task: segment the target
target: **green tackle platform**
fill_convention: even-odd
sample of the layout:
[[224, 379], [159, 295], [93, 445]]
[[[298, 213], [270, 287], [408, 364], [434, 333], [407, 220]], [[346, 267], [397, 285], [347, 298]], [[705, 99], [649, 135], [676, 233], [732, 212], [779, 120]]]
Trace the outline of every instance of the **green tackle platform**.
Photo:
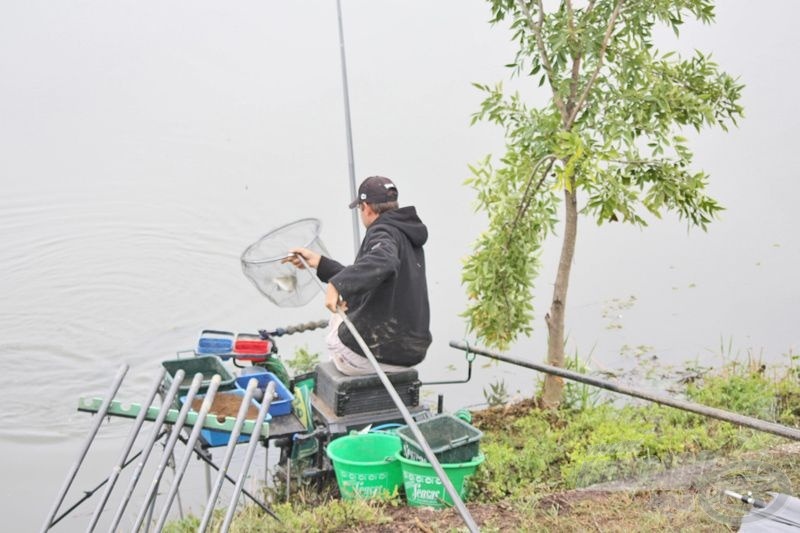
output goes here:
[[[117, 400], [112, 400], [107, 413], [109, 415], [130, 418], [137, 418], [143, 407], [136, 403], [124, 404]], [[208, 414], [202, 426], [207, 429], [230, 432], [233, 430], [236, 421], [236, 417], [225, 417], [224, 422], [220, 422], [215, 414]], [[79, 400], [78, 411], [98, 413], [103, 400], [100, 398], [87, 398], [81, 397]], [[164, 422], [168, 424], [173, 424], [178, 420], [179, 409], [169, 409]], [[149, 421], [155, 421], [159, 414], [160, 408], [156, 406], [150, 406], [144, 418]], [[253, 433], [256, 423], [252, 420], [245, 420], [240, 433], [249, 435]], [[194, 425], [200, 413], [189, 411], [184, 425]], [[261, 438], [269, 438], [270, 423], [265, 421], [262, 425]]]

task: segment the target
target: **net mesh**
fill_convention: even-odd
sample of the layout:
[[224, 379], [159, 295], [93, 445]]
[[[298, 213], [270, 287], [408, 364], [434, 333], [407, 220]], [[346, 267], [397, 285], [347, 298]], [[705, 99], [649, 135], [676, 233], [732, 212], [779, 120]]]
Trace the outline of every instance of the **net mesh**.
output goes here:
[[304, 305], [310, 301], [319, 290], [315, 280], [313, 271], [298, 269], [289, 263], [281, 263], [291, 248], [303, 247], [324, 255], [329, 255], [319, 237], [321, 223], [318, 219], [309, 218], [299, 220], [272, 230], [247, 248], [241, 256], [242, 269], [245, 275], [263, 295], [280, 307], [296, 307]]

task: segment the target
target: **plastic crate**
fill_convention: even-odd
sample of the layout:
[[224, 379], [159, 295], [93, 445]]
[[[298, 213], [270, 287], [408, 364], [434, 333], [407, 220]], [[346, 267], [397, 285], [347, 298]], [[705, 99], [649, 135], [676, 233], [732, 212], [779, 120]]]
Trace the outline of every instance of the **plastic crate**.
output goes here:
[[246, 390], [248, 382], [252, 378], [256, 379], [258, 383], [258, 388], [264, 391], [270, 382], [275, 382], [275, 391], [277, 396], [272, 402], [268, 411], [271, 416], [282, 416], [291, 413], [292, 409], [293, 395], [287, 388], [273, 373], [265, 372], [252, 373], [236, 378], [235, 382], [238, 388], [242, 390]]
[[[482, 436], [482, 432], [460, 419], [448, 414], [439, 414], [416, 424], [439, 462], [444, 464], [461, 463], [472, 461], [474, 457], [479, 456], [479, 442]], [[409, 426], [403, 426], [397, 430], [397, 434], [403, 442], [402, 452], [403, 456], [414, 461], [427, 461], [424, 451], [415, 438]]]
[[179, 393], [185, 394], [189, 390], [195, 374], [199, 372], [203, 374], [203, 380], [198, 392], [205, 392], [210, 384], [212, 377], [216, 374], [220, 375], [221, 380], [219, 388], [222, 390], [227, 390], [235, 388], [234, 378], [226, 368], [224, 367], [220, 358], [214, 355], [206, 355], [204, 356], [190, 357], [172, 360], [162, 361], [162, 365], [167, 371], [165, 378], [165, 383], [169, 386], [178, 370], [182, 369], [185, 373], [184, 378], [179, 389]]
[[[230, 438], [231, 432], [207, 429], [201, 429], [201, 435], [208, 445], [208, 447], [213, 447], [226, 446]], [[220, 394], [235, 395], [244, 399], [245, 391], [237, 388], [225, 391], [218, 391], [215, 396], [215, 400]], [[249, 442], [250, 435], [240, 435], [236, 443]], [[262, 405], [254, 399], [250, 401], [257, 410]], [[206, 394], [196, 394], [195, 400], [204, 398]], [[269, 422], [271, 417], [268, 413], [264, 421]], [[181, 396], [181, 403], [185, 402], [186, 396]], [[255, 420], [255, 417], [251, 418], [246, 418], [246, 420]], [[209, 411], [209, 416], [216, 413]], [[237, 413], [228, 416], [236, 417]]]

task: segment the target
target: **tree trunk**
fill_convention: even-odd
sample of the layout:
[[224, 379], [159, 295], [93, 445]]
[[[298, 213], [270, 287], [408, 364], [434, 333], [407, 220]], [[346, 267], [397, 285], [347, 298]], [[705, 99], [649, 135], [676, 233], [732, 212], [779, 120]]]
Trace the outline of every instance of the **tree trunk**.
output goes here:
[[[564, 367], [565, 313], [567, 295], [570, 275], [576, 243], [577, 229], [577, 199], [575, 193], [565, 189], [565, 205], [566, 209], [565, 226], [561, 252], [550, 311], [545, 318], [548, 330], [548, 364], [558, 367]], [[545, 378], [542, 400], [543, 405], [548, 408], [557, 407], [562, 400], [564, 383], [562, 378], [547, 374]], [[573, 182], [572, 191], [576, 190]]]

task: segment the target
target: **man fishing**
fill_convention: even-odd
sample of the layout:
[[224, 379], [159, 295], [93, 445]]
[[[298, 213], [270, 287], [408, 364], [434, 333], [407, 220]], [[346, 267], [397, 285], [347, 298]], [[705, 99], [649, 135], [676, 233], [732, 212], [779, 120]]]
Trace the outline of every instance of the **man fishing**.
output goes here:
[[354, 263], [348, 266], [304, 248], [294, 248], [286, 260], [298, 268], [305, 268], [297, 254], [316, 270], [320, 281], [328, 283], [324, 304], [333, 314], [326, 339], [331, 359], [339, 371], [346, 375], [364, 375], [376, 372], [337, 312], [337, 308], [345, 312], [385, 372], [398, 371], [423, 361], [432, 339], [429, 329], [430, 316], [423, 247], [429, 234], [413, 206], [399, 208], [397, 187], [388, 177], [372, 176], [365, 179], [359, 187], [357, 197], [348, 205], [351, 209], [358, 208], [366, 232]]

